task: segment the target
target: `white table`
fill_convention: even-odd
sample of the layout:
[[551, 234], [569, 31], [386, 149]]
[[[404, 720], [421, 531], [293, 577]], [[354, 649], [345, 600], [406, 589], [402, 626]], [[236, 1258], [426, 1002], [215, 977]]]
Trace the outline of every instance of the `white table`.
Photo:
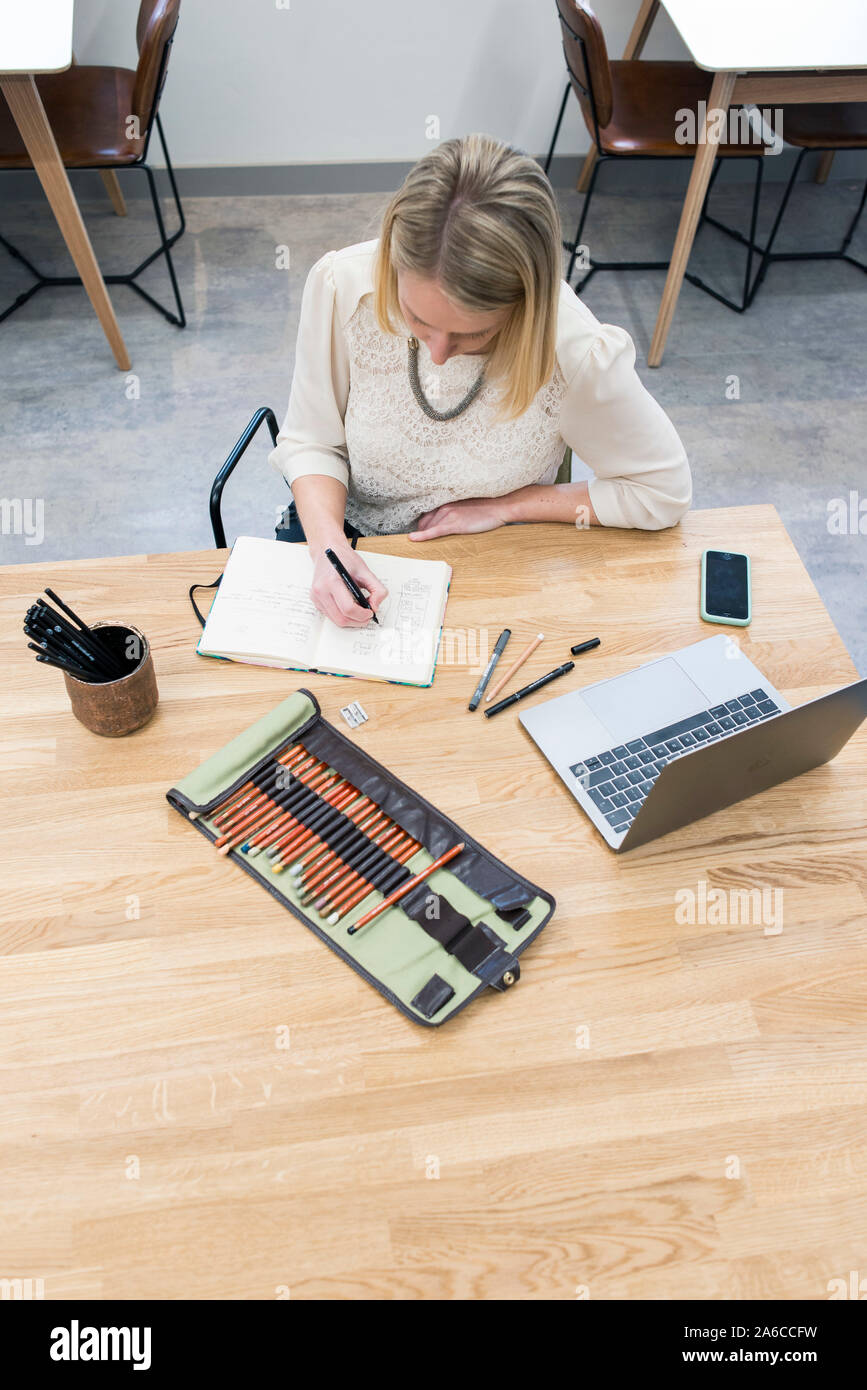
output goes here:
[[[696, 64], [714, 75], [707, 107], [704, 140], [698, 144], [648, 358], [649, 366], [660, 365], [716, 155], [717, 128], [711, 112], [747, 103], [772, 107], [789, 103], [867, 101], [867, 0], [775, 0], [662, 0]], [[660, 0], [643, 0], [633, 31], [631, 58], [639, 56]]]
[[64, 71], [72, 65], [73, 0], [0, 0], [0, 86], [74, 263], [120, 369], [129, 370], [130, 360], [106, 288], [34, 79], [34, 74]]

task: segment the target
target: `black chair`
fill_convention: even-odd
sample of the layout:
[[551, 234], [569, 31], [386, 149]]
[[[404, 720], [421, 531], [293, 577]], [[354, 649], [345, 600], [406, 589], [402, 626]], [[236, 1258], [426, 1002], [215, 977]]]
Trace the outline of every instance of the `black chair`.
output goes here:
[[841, 150], [867, 150], [867, 103], [786, 104], [782, 109], [781, 130], [787, 143], [799, 150], [769, 237], [756, 278], [756, 290], [762, 282], [770, 264], [780, 261], [821, 260], [843, 260], [867, 273], [867, 265], [849, 253], [849, 247], [867, 201], [867, 181], [839, 249], [774, 253], [772, 248], [787, 208], [805, 156], [808, 152], [831, 153]]
[[221, 504], [224, 487], [263, 422], [267, 423], [273, 446], [277, 443], [278, 425], [274, 412], [268, 407], [262, 407], [256, 411], [217, 474], [212, 485], [209, 504], [211, 524], [216, 548], [226, 548], [226, 537], [222, 519]]
[[[597, 152], [574, 240], [563, 244], [571, 253], [566, 278], [570, 284], [600, 167], [611, 160], [666, 159], [693, 159], [696, 145], [676, 140], [678, 110], [697, 110], [698, 103], [709, 98], [713, 77], [692, 63], [634, 59], [610, 61], [600, 23], [585, 0], [556, 0], [568, 77], [544, 168], [549, 170], [570, 91], [574, 91]], [[720, 142], [717, 158], [699, 226], [706, 220], [748, 248], [741, 301], [732, 300], [688, 271], [686, 279], [739, 313], [749, 306], [755, 287], [751, 278], [754, 253], [761, 250], [755, 241], [764, 159], [768, 145]], [[707, 203], [723, 158], [754, 159], [757, 165], [749, 233], [746, 237], [707, 215]], [[578, 293], [598, 270], [667, 270], [670, 261], [595, 261], [591, 261], [590, 268], [574, 287]]]
[[[158, 248], [129, 273], [103, 276], [104, 283], [128, 285], [172, 323], [184, 328], [186, 319], [170, 250], [185, 230], [184, 216], [158, 110], [180, 7], [180, 0], [140, 0], [136, 34], [139, 58], [136, 70], [107, 66], [74, 65], [64, 72], [37, 76], [36, 83], [65, 168], [113, 171], [129, 168], [142, 169], [146, 175], [160, 239]], [[167, 237], [152, 167], [146, 161], [153, 126], [158, 132], [179, 221], [178, 229]], [[31, 161], [5, 100], [0, 93], [0, 170], [32, 168]], [[35, 283], [0, 313], [1, 322], [43, 287], [81, 285], [79, 276], [44, 276], [19, 249], [0, 235], [0, 244], [35, 277]], [[177, 310], [176, 314], [162, 305], [137, 283], [138, 275], [164, 254]]]

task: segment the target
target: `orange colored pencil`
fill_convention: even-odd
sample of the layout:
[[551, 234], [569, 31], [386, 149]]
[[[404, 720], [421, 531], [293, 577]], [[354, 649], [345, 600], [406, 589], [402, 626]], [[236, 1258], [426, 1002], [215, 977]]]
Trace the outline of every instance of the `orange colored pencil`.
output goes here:
[[[286, 807], [265, 794], [262, 804], [258, 805], [240, 820], [232, 824], [215, 842], [220, 854], [227, 854], [238, 844], [247, 840], [251, 834], [262, 829], [266, 823], [270, 823], [286, 814]], [[311, 774], [308, 778], [302, 777], [298, 779], [312, 790], [317, 790], [320, 794], [339, 780], [339, 774], [328, 769], [317, 769], [311, 769]]]
[[[296, 888], [301, 893], [306, 894], [323, 881], [328, 875], [339, 874], [343, 865], [347, 863], [343, 858], [339, 850], [333, 850], [321, 859], [313, 861], [304, 872], [293, 875]], [[377, 824], [386, 819], [383, 812], [377, 811], [366, 820], [359, 823], [358, 827], [369, 839], [372, 845], [390, 830], [387, 824]]]
[[[356, 868], [348, 864], [347, 871], [339, 881], [319, 896], [315, 904], [318, 912], [322, 913], [325, 908], [335, 909], [361, 885], [366, 885], [369, 892], [374, 885], [368, 875], [369, 869]], [[414, 844], [413, 852], [418, 848], [400, 827], [394, 826], [376, 847], [393, 857], [409, 848], [410, 844]]]
[[[262, 790], [255, 781], [251, 780], [246, 783], [234, 794], [218, 805], [211, 814], [214, 824], [219, 826], [227, 817], [238, 811], [243, 804]], [[278, 759], [284, 767], [291, 768], [295, 766], [307, 755], [305, 749], [299, 749], [289, 756]]]
[[[250, 853], [254, 855], [272, 845], [275, 841], [288, 834], [293, 827], [297, 828], [304, 825], [290, 810], [286, 810], [284, 816], [278, 821], [259, 832], [250, 840]], [[322, 797], [322, 802], [332, 806], [336, 809], [342, 809], [350, 804], [358, 795], [357, 789], [343, 782], [325, 793]]]
[[[271, 868], [276, 873], [283, 872], [294, 862], [298, 855], [311, 847], [315, 852], [326, 852], [331, 850], [326, 838], [320, 834], [317, 828], [311, 828], [301, 822], [297, 828], [291, 830], [270, 846], [267, 852], [272, 861]], [[357, 822], [358, 817], [365, 815], [374, 805], [367, 797], [354, 805], [349, 818]]]
[[[254, 789], [256, 784], [252, 780], [248, 780], [241, 787], [237, 788], [216, 805], [210, 817], [215, 821], [240, 799]], [[283, 750], [276, 760], [287, 766], [286, 759], [292, 756], [300, 757], [305, 750], [299, 744], [292, 744]], [[189, 820], [196, 820], [203, 814], [199, 811], [190, 811]]]
[[[370, 892], [374, 891], [375, 885], [366, 883], [354, 893], [347, 902], [343, 902], [339, 909], [332, 913], [328, 920], [332, 925], [358, 905]], [[397, 855], [393, 855], [396, 865], [403, 865], [417, 853], [421, 845], [407, 845]]]
[[465, 849], [465, 842], [459, 842], [406, 882], [400, 885], [390, 894], [366, 913], [352, 926], [348, 927], [348, 934], [354, 934], [362, 927], [366, 925], [432, 875], [434, 871], [442, 867], [460, 854]]
[[[216, 827], [224, 831], [241, 818], [247, 815], [254, 805], [276, 788], [280, 773], [280, 769], [273, 769], [263, 780], [264, 785], [253, 783], [249, 793], [213, 819]], [[306, 755], [301, 761], [294, 762], [291, 768], [286, 764], [286, 770], [296, 777], [307, 768], [324, 767], [322, 763], [311, 755]]]

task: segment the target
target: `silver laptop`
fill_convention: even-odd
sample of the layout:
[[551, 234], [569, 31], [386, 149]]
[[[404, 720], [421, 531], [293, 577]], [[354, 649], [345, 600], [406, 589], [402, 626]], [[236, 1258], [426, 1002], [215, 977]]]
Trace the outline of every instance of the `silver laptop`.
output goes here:
[[627, 673], [537, 705], [521, 714], [519, 720], [609, 845], [618, 852], [632, 848], [832, 759], [867, 716], [867, 679], [793, 709], [731, 637], [721, 634], [681, 649]]

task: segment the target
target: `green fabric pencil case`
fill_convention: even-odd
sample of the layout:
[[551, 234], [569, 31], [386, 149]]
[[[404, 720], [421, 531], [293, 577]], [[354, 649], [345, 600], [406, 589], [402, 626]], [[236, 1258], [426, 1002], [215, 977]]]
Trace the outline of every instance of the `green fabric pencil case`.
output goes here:
[[[555, 908], [554, 898], [509, 868], [427, 801], [325, 720], [313, 694], [300, 688], [168, 790], [167, 800], [212, 843], [229, 834], [230, 857], [412, 1021], [429, 1026], [440, 1026], [485, 991], [504, 992], [520, 978], [519, 957], [549, 921]], [[294, 873], [302, 854], [308, 857], [308, 875], [331, 872], [338, 875], [360, 864], [353, 906], [335, 922], [331, 908], [303, 902]], [[353, 935], [349, 930], [367, 910], [461, 841], [464, 851]], [[383, 845], [399, 836], [409, 855], [401, 865], [385, 850], [374, 849], [360, 826], [375, 815], [380, 818]], [[327, 789], [329, 798], [356, 796], [343, 810], [323, 798]], [[294, 861], [290, 856], [295, 844], [301, 846]]]

